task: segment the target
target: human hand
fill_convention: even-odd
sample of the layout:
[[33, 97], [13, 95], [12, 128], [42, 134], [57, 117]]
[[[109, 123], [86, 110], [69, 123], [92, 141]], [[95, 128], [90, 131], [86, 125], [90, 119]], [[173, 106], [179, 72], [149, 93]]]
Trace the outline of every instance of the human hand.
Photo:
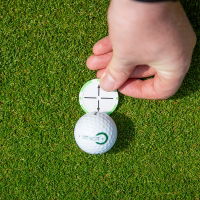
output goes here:
[[[92, 70], [98, 70], [97, 77], [101, 79], [100, 85], [105, 90], [110, 91], [118, 89], [123, 94], [137, 98], [154, 99], [165, 99], [175, 94], [179, 88], [189, 68], [193, 51], [196, 41], [196, 36], [190, 24], [180, 3], [169, 2], [155, 3], [144, 3], [127, 0], [112, 0], [108, 14], [109, 36], [96, 43], [93, 48], [93, 55], [87, 59], [87, 67]], [[142, 80], [141, 78], [153, 77], [152, 79]]]

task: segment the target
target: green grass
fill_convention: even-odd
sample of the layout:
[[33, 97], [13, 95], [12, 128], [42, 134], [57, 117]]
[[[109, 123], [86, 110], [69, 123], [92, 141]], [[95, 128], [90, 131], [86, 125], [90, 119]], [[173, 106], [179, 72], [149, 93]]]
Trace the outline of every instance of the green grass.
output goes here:
[[[87, 0], [82, 1], [60, 0], [38, 1], [34, 0], [30, 1], [16, 0], [9, 1], [3, 0], [0, 4], [0, 122], [0, 200], [7, 200], [15, 199], [20, 200], [50, 199], [89, 200], [99, 199], [104, 200], [178, 199], [183, 200], [200, 199], [200, 120], [200, 43], [198, 42], [194, 55], [192, 66], [179, 92], [171, 99], [164, 101], [154, 101], [134, 99], [120, 95], [120, 104], [116, 112], [111, 115], [116, 122], [119, 130], [119, 137], [116, 145], [109, 153], [96, 156], [88, 155], [79, 150], [75, 143], [73, 136], [73, 130], [76, 122], [84, 113], [81, 109], [78, 102], [78, 93], [84, 83], [95, 77], [95, 73], [86, 69], [85, 64], [86, 58], [90, 55], [92, 45], [99, 39], [107, 34], [106, 12], [109, 1]], [[199, 38], [200, 16], [200, 2], [185, 0], [183, 4]]]

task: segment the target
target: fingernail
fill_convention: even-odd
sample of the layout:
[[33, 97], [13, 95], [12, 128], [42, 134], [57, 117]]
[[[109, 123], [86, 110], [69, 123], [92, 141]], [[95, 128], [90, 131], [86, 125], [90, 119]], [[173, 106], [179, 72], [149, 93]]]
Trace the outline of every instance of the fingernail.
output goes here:
[[98, 44], [95, 44], [94, 48], [93, 46], [93, 52], [94, 54], [98, 54], [99, 50], [100, 52], [102, 48], [102, 44], [96, 43]]
[[105, 78], [106, 73], [105, 71], [101, 76], [101, 80], [103, 80], [104, 76]]
[[115, 86], [115, 81], [111, 75], [109, 74], [104, 74], [102, 77], [100, 84], [101, 87], [106, 91], [113, 91]]

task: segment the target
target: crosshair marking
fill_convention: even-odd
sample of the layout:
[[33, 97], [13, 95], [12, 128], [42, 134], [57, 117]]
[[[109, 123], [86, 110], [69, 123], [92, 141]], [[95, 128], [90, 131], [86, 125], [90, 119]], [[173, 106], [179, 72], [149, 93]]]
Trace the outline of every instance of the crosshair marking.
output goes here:
[[98, 113], [100, 110], [100, 99], [104, 100], [108, 100], [113, 99], [115, 98], [104, 97], [100, 97], [100, 93], [101, 89], [100, 90], [100, 85], [98, 85], [97, 88], [98, 97], [83, 97], [86, 99], [97, 99], [98, 100], [97, 105], [98, 103], [97, 108]]
[[90, 99], [98, 99], [95, 97], [85, 97], [83, 98]]
[[117, 91], [114, 91], [110, 93], [103, 90], [100, 86], [99, 81], [98, 79], [95, 79], [88, 82], [83, 86], [79, 95], [79, 101], [81, 106], [86, 113], [89, 112], [105, 112], [108, 114], [112, 113], [115, 109], [117, 107], [118, 101], [118, 95]]

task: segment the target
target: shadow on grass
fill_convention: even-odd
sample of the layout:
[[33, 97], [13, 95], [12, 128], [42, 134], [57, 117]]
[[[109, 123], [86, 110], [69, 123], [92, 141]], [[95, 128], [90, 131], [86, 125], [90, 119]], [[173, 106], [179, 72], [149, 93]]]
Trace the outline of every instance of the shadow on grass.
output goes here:
[[111, 116], [115, 122], [117, 126], [118, 130], [118, 136], [117, 141], [115, 145], [111, 151], [109, 153], [113, 154], [126, 150], [131, 142], [132, 141], [134, 140], [135, 136], [135, 130], [134, 125], [132, 120], [131, 120], [126, 116], [120, 113], [115, 112], [112, 116]]
[[[191, 66], [189, 71], [185, 78], [181, 87], [177, 93], [173, 97], [169, 98], [173, 100], [180, 99], [181, 99], [185, 97], [185, 96], [189, 96], [195, 93], [200, 90], [200, 55], [200, 43], [198, 43], [195, 49]], [[200, 34], [199, 35], [200, 37]]]
[[[200, 83], [199, 85], [200, 79], [200, 42], [198, 39], [197, 44], [196, 47], [194, 51], [192, 62], [190, 69], [180, 89], [175, 96], [170, 99], [178, 99], [182, 98], [186, 96], [189, 96], [194, 93], [200, 90]], [[183, 0], [181, 2], [192, 25], [196, 33], [197, 37], [198, 38], [200, 38], [200, 33], [199, 29], [200, 23], [200, 16], [199, 12], [200, 8], [200, 2], [197, 1]]]

